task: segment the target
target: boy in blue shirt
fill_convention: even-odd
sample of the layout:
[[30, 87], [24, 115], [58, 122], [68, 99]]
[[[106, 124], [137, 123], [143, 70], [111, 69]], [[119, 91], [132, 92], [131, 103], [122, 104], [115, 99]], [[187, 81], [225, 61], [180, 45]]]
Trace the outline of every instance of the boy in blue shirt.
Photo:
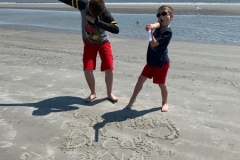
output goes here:
[[162, 105], [161, 109], [163, 113], [168, 111], [168, 105], [167, 101], [168, 93], [167, 87], [165, 84], [167, 73], [170, 66], [170, 61], [168, 55], [168, 46], [172, 37], [172, 31], [170, 25], [171, 22], [173, 17], [173, 8], [169, 6], [165, 5], [164, 5], [160, 7], [159, 6], [157, 15], [158, 21], [157, 23], [151, 24], [146, 25], [146, 28], [147, 32], [150, 28], [151, 32], [152, 39], [149, 43], [147, 51], [147, 63], [143, 69], [143, 70], [137, 81], [133, 94], [126, 108], [131, 109], [137, 97], [137, 96], [141, 90], [145, 81], [146, 81], [148, 77], [149, 79], [153, 78], [153, 82], [154, 84], [158, 84], [160, 88], [162, 97]]

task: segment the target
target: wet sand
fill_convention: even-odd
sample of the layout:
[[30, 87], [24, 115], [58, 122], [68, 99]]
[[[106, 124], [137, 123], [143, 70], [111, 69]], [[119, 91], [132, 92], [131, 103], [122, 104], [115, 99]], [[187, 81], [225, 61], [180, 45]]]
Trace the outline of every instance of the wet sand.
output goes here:
[[100, 64], [99, 57], [95, 73], [98, 98], [91, 103], [85, 103], [84, 98], [90, 94], [83, 74], [81, 57], [83, 48], [80, 35], [73, 34], [34, 32], [28, 30], [0, 29], [0, 69], [0, 160], [7, 160], [19, 159], [24, 160], [53, 159], [59, 160], [92, 159], [104, 160], [109, 159], [142, 159], [146, 160], [167, 159], [185, 160], [200, 159], [208, 160], [217, 159], [221, 160], [230, 159], [238, 160], [240, 156], [240, 143], [239, 136], [240, 130], [239, 109], [240, 99], [240, 68], [239, 64], [240, 54], [240, 46], [219, 45], [179, 42], [172, 41], [169, 47], [169, 53], [171, 64], [167, 80], [167, 84], [169, 88], [169, 112], [163, 114], [160, 110], [160, 89], [149, 80], [145, 84], [132, 110], [124, 110], [133, 90], [138, 77], [145, 63], [145, 54], [148, 41], [144, 39], [134, 39], [134, 44], [132, 39], [120, 38], [111, 38], [115, 62], [113, 93], [120, 98], [118, 103], [113, 104], [106, 99], [106, 92], [104, 78], [104, 74], [99, 71]]

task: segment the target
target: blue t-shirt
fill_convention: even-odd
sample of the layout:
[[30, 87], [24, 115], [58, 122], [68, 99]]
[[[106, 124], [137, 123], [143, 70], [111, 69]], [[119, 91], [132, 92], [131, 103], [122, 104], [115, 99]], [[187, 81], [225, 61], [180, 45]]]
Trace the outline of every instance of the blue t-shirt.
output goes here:
[[153, 35], [157, 41], [158, 41], [159, 45], [155, 47], [151, 47], [150, 43], [149, 42], [147, 53], [147, 64], [151, 66], [158, 67], [162, 67], [167, 63], [170, 61], [168, 55], [168, 48], [167, 48], [172, 37], [172, 31], [170, 27], [163, 30], [160, 30], [160, 28], [156, 29], [153, 34]]

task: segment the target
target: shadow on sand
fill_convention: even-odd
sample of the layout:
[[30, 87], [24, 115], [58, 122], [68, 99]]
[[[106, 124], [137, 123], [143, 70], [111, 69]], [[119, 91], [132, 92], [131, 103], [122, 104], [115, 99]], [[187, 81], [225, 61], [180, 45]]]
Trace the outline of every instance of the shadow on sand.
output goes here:
[[[32, 115], [38, 116], [42, 116], [47, 115], [53, 112], [63, 112], [75, 110], [79, 109], [80, 108], [75, 105], [92, 106], [96, 105], [104, 101], [108, 101], [110, 100], [106, 97], [107, 98], [97, 99], [95, 100], [90, 103], [84, 102], [86, 101], [82, 98], [78, 97], [64, 96], [60, 96], [62, 97], [55, 97], [44, 100], [39, 102], [31, 103], [24, 103], [4, 104], [0, 104], [0, 107], [33, 107], [37, 109], [33, 111]], [[99, 133], [99, 129], [103, 128], [106, 124], [114, 122], [119, 122], [124, 121], [128, 119], [133, 119], [155, 111], [159, 111], [162, 109], [158, 107], [154, 108], [140, 111], [135, 110], [131, 110], [124, 108], [124, 109], [106, 113], [101, 116], [103, 120], [103, 121], [94, 125], [93, 127], [95, 131], [95, 141], [98, 142]]]
[[98, 142], [99, 136], [99, 130], [105, 126], [106, 124], [116, 122], [120, 122], [124, 121], [128, 119], [132, 119], [143, 116], [144, 115], [152, 112], [159, 111], [160, 111], [161, 108], [157, 107], [155, 108], [148, 109], [146, 110], [138, 111], [134, 110], [130, 110], [125, 108], [124, 109], [111, 112], [106, 113], [101, 116], [101, 117], [103, 120], [103, 121], [94, 125], [93, 128], [95, 131], [95, 142]]
[[19, 107], [23, 106], [24, 107], [32, 107], [37, 108], [37, 109], [33, 111], [32, 115], [39, 116], [47, 115], [53, 112], [63, 112], [75, 110], [79, 109], [80, 108], [74, 105], [76, 105], [93, 106], [102, 102], [108, 100], [108, 98], [97, 99], [93, 101], [90, 103], [84, 102], [86, 101], [82, 98], [78, 97], [64, 96], [60, 96], [62, 97], [56, 97], [47, 99], [39, 102], [33, 103], [24, 103], [6, 104], [0, 104], [0, 107]]

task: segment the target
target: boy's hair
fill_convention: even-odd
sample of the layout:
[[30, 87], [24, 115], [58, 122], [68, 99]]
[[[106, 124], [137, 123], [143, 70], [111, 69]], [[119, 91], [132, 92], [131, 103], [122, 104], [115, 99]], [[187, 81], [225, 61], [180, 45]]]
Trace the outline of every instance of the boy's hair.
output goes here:
[[89, 9], [91, 12], [91, 16], [96, 17], [100, 16], [104, 10], [105, 9], [105, 5], [104, 0], [90, 0], [89, 3]]
[[174, 14], [174, 10], [171, 6], [165, 5], [160, 6], [158, 9], [167, 9], [169, 14], [172, 15]]

